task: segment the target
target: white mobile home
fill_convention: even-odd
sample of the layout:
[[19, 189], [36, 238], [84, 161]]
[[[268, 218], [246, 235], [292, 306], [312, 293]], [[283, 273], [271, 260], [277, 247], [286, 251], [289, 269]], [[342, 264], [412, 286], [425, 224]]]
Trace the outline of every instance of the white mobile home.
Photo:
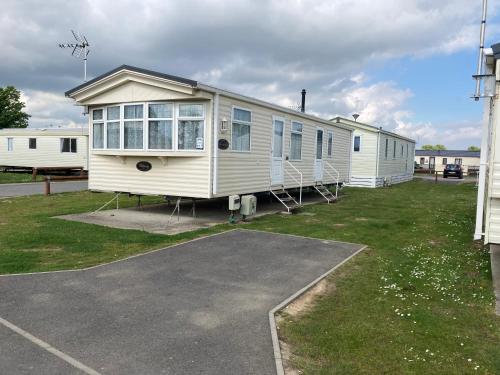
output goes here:
[[461, 165], [465, 174], [471, 174], [475, 173], [479, 170], [480, 158], [480, 151], [456, 150], [416, 150], [415, 155], [415, 161], [421, 169], [433, 171], [442, 172], [447, 164], [456, 164]]
[[415, 141], [391, 132], [366, 124], [340, 117], [336, 117], [330, 121], [335, 123], [354, 128], [352, 147], [352, 159], [351, 174], [349, 186], [368, 187], [376, 187], [408, 181], [413, 178], [414, 166]]
[[50, 129], [28, 128], [10, 128], [0, 130], [0, 167], [7, 167], [33, 169], [34, 168], [70, 168], [88, 170], [88, 130], [83, 128], [66, 128]]
[[89, 189], [99, 191], [126, 192], [141, 195], [159, 195], [198, 198], [210, 198], [311, 186], [322, 190], [323, 185], [349, 181], [352, 134], [352, 128], [347, 125], [335, 123], [259, 100], [212, 87], [188, 79], [123, 65], [67, 92], [68, 96], [87, 109], [90, 130]]

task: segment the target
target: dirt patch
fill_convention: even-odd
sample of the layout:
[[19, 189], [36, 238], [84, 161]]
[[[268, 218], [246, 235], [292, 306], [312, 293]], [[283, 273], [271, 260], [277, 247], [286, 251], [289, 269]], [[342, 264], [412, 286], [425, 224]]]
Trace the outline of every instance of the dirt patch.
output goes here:
[[290, 360], [292, 356], [290, 347], [287, 343], [283, 342], [280, 342], [280, 346], [283, 363], [284, 371], [286, 375], [299, 375], [303, 372], [299, 370], [294, 368], [290, 365]]
[[304, 294], [295, 300], [284, 309], [283, 311], [290, 316], [295, 317], [302, 313], [308, 311], [313, 305], [317, 297], [333, 291], [335, 290], [335, 284], [325, 279], [323, 279], [312, 288]]
[[307, 216], [316, 216], [316, 213], [308, 212], [301, 212], [296, 215]]
[[[279, 333], [279, 325], [288, 317], [296, 317], [310, 310], [318, 297], [335, 291], [335, 284], [327, 279], [323, 279], [312, 288], [294, 301], [286, 307], [284, 309], [280, 314], [276, 316], [276, 320], [278, 331]], [[291, 365], [292, 352], [289, 345], [280, 338], [280, 346], [284, 370], [286, 375], [299, 375], [303, 373]]]
[[333, 226], [338, 227], [345, 227], [346, 225], [347, 224], [339, 223], [335, 223], [337, 224], [333, 224]]

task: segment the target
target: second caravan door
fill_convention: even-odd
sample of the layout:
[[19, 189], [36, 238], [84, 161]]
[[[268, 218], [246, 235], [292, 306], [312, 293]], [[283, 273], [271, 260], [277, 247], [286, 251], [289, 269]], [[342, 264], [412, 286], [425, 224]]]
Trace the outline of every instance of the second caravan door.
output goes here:
[[273, 117], [273, 128], [272, 147], [271, 170], [271, 185], [280, 185], [284, 183], [283, 157], [284, 125], [284, 119], [275, 117]]
[[316, 131], [316, 148], [315, 163], [314, 168], [315, 182], [317, 182], [322, 181], [323, 177], [323, 130], [318, 128]]

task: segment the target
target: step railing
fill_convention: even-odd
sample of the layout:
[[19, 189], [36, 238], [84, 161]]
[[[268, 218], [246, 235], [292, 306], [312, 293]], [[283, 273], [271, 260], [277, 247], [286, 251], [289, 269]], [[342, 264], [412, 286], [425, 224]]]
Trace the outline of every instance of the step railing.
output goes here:
[[298, 178], [295, 176], [285, 168], [284, 169], [285, 173], [292, 178], [295, 182], [299, 184], [299, 203], [301, 206], [302, 202], [302, 196], [303, 180], [303, 176], [302, 172], [298, 169], [288, 160], [286, 160], [287, 164], [292, 167], [293, 170], [298, 174]]
[[[324, 160], [323, 163], [323, 170], [334, 182], [336, 187], [335, 192], [335, 196], [337, 199], [338, 195], [338, 189], [340, 177], [340, 175], [339, 171], [332, 166], [328, 161]], [[329, 171], [332, 170], [333, 174]], [[325, 168], [325, 166], [327, 167], [329, 168]]]

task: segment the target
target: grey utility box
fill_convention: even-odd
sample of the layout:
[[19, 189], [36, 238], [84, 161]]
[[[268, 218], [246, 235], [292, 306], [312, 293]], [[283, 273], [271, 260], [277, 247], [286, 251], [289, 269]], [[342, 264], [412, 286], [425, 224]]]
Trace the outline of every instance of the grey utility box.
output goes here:
[[232, 211], [236, 211], [240, 209], [240, 196], [238, 195], [232, 195], [228, 197], [229, 199], [229, 210]]
[[241, 197], [241, 203], [240, 214], [246, 216], [250, 216], [255, 214], [256, 212], [256, 208], [257, 200], [256, 196], [252, 195], [245, 195]]

